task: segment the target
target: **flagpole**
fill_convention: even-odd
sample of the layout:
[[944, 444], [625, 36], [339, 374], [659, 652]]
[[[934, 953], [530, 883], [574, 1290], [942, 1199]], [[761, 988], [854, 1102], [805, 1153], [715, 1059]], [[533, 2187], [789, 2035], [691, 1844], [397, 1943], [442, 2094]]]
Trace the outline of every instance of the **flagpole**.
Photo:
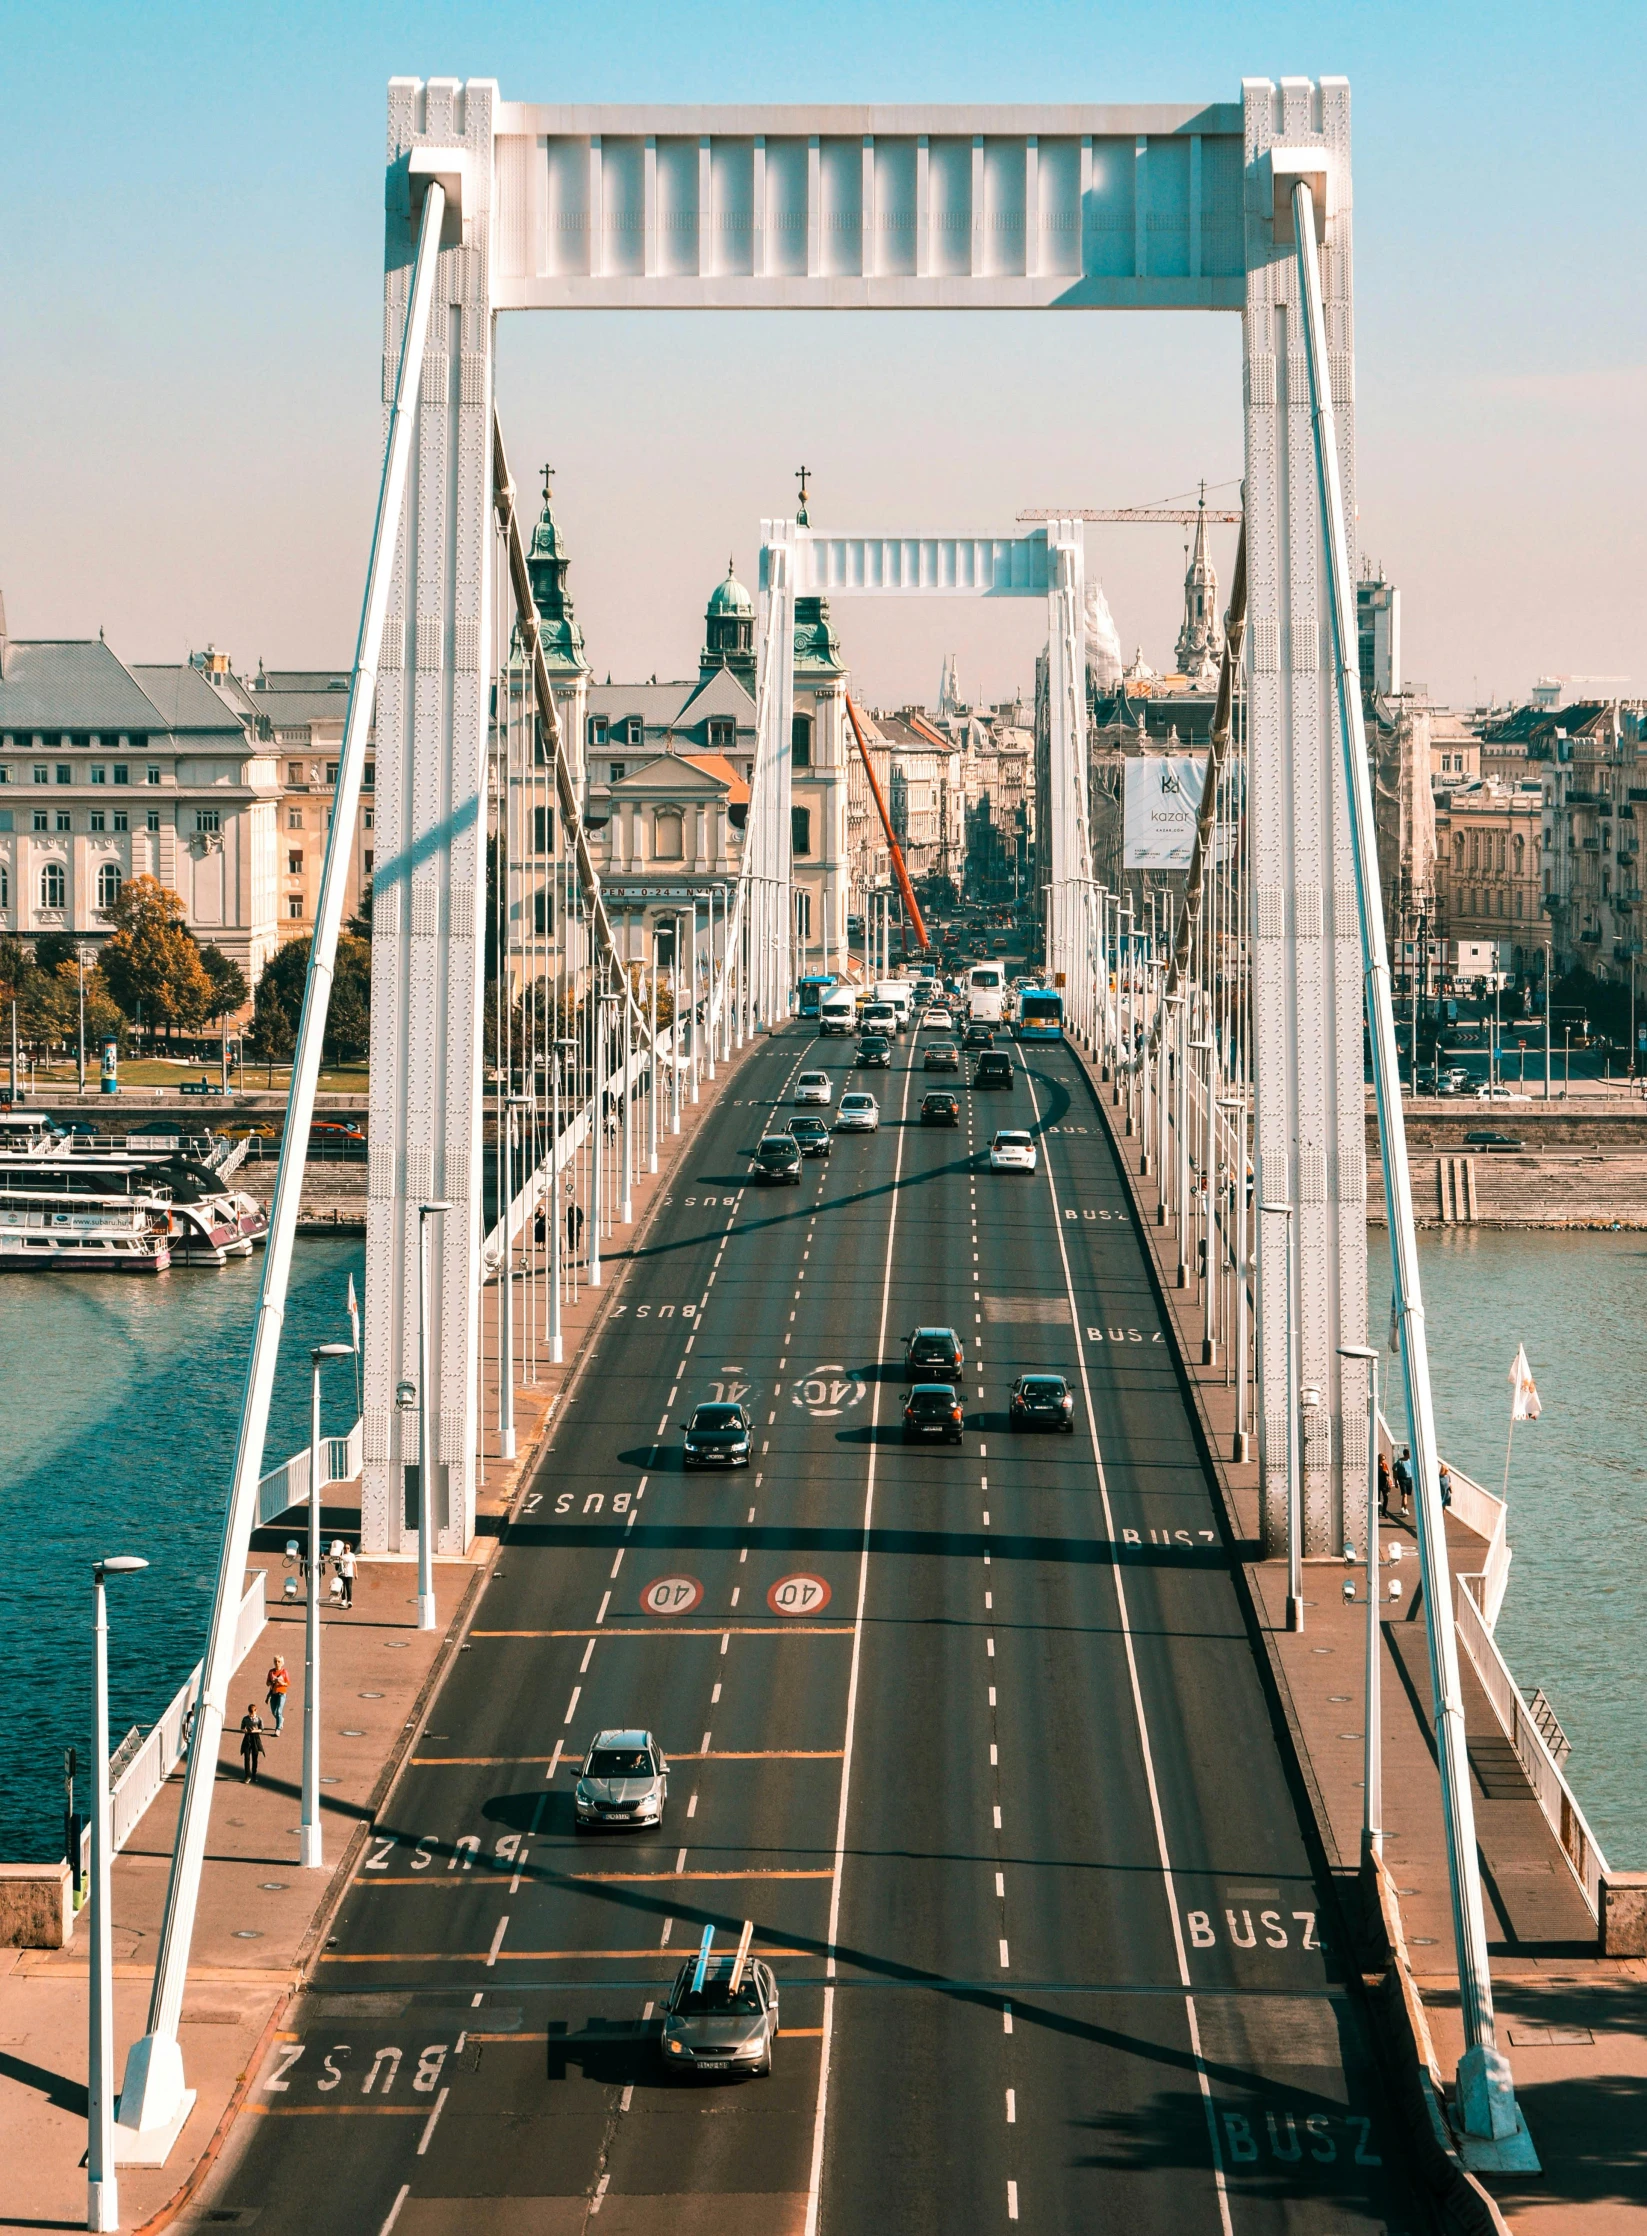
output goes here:
[[1506, 1458], [1501, 1498], [1507, 1505], [1507, 1495], [1514, 1427], [1517, 1416], [1516, 1407], [1517, 1400], [1513, 1397], [1511, 1407], [1506, 1449]]

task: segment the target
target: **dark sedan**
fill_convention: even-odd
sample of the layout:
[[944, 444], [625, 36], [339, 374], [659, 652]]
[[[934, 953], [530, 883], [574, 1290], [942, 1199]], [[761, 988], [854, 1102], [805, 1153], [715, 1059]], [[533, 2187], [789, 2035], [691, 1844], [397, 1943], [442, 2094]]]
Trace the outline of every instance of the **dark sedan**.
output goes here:
[[963, 1411], [957, 1391], [949, 1383], [919, 1383], [906, 1392], [903, 1420], [905, 1442], [937, 1437], [947, 1442], [961, 1443], [963, 1430]]
[[1525, 1146], [1524, 1140], [1493, 1130], [1473, 1130], [1465, 1133], [1464, 1146], [1489, 1153], [1507, 1154], [1524, 1152]]
[[930, 1092], [923, 1097], [920, 1107], [920, 1120], [923, 1125], [959, 1126], [960, 1104], [955, 1094], [944, 1092]]
[[946, 1040], [931, 1043], [926, 1047], [923, 1057], [923, 1068], [928, 1070], [954, 1072], [960, 1069], [960, 1055], [955, 1042]]
[[830, 1129], [825, 1121], [815, 1116], [797, 1116], [791, 1121], [789, 1131], [799, 1147], [803, 1157], [829, 1157], [832, 1139]]
[[958, 1378], [963, 1371], [964, 1359], [961, 1341], [953, 1328], [928, 1326], [915, 1329], [906, 1339], [906, 1367], [912, 1376], [921, 1369], [939, 1369]]
[[968, 1025], [964, 1036], [965, 1046], [970, 1050], [988, 1049], [993, 1046], [993, 1033], [989, 1025], [982, 1021], [974, 1021]]
[[757, 1183], [800, 1185], [802, 1162], [799, 1145], [790, 1133], [763, 1137], [752, 1161], [753, 1176]]
[[860, 1041], [855, 1062], [861, 1068], [891, 1068], [891, 1053], [889, 1041], [882, 1035], [865, 1035]]
[[1009, 1421], [1012, 1429], [1045, 1428], [1074, 1433], [1074, 1400], [1068, 1385], [1062, 1376], [1047, 1374], [1031, 1374], [1020, 1377], [1013, 1383], [1010, 1396]]
[[745, 1408], [736, 1403], [704, 1403], [696, 1407], [689, 1421], [684, 1424], [684, 1467], [705, 1466], [749, 1466], [753, 1420]]

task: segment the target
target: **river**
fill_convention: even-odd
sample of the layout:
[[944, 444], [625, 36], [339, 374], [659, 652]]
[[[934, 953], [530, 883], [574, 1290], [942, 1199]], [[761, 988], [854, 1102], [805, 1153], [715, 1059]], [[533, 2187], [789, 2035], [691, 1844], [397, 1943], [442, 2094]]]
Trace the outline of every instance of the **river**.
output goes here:
[[[152, 1564], [146, 1572], [109, 1581], [111, 1741], [154, 1720], [203, 1653], [263, 1257], [214, 1269], [178, 1268], [154, 1278], [41, 1272], [0, 1281], [0, 1477], [8, 1556], [0, 1585], [0, 1861], [39, 1861], [61, 1853], [63, 1750], [79, 1751], [78, 1807], [88, 1811], [92, 1672], [90, 1563], [100, 1554], [140, 1554]], [[271, 1467], [308, 1442], [308, 1346], [348, 1338], [346, 1280], [363, 1287], [364, 1248], [360, 1239], [298, 1241], [264, 1465]], [[326, 1369], [323, 1433], [343, 1433], [356, 1415], [353, 1366], [343, 1361]]]
[[[1640, 1235], [1461, 1229], [1420, 1235], [1420, 1264], [1429, 1333], [1434, 1402], [1441, 1449], [1462, 1470], [1496, 1494], [1503, 1488], [1510, 1398], [1508, 1374], [1518, 1343], [1525, 1345], [1542, 1406], [1541, 1418], [1516, 1424], [1510, 1455], [1508, 1536], [1514, 1558], [1496, 1636], [1519, 1686], [1543, 1686], [1573, 1747], [1565, 1772], [1610, 1863], [1621, 1869], [1647, 1867], [1647, 1765], [1638, 1751], [1641, 1678], [1637, 1658], [1647, 1625], [1647, 1398], [1640, 1377], [1647, 1312], [1647, 1240]], [[1371, 1342], [1387, 1339], [1390, 1289], [1387, 1235], [1379, 1228], [1368, 1236], [1374, 1312]], [[1385, 1410], [1404, 1419], [1399, 1401]]]

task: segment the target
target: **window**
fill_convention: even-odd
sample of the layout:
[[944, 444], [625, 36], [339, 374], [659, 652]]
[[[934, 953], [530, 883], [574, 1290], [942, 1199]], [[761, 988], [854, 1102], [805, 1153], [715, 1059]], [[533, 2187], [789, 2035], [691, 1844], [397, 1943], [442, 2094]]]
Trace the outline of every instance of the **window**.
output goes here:
[[127, 786], [130, 782], [130, 771], [129, 764], [115, 764], [113, 768], [113, 783], [117, 786]]
[[94, 832], [103, 832], [106, 827], [106, 817], [103, 810], [92, 810], [89, 817], [89, 829]]
[[592, 746], [605, 746], [608, 735], [608, 722], [606, 716], [592, 715], [587, 720], [587, 743]]
[[98, 907], [103, 910], [111, 909], [119, 900], [122, 883], [122, 872], [115, 863], [105, 863], [100, 866], [98, 874]]
[[58, 810], [55, 814], [55, 828], [60, 833], [66, 833], [72, 831], [72, 816], [69, 810]]
[[157, 787], [161, 781], [161, 771], [159, 765], [149, 764], [146, 770], [146, 784]]
[[367, 831], [372, 831], [374, 824], [374, 817], [372, 808], [368, 807], [363, 810], [363, 828]]
[[288, 762], [288, 783], [294, 787], [303, 784], [303, 775], [302, 764], [298, 762]]
[[812, 937], [812, 916], [810, 895], [804, 891], [796, 891], [795, 896], [796, 923], [799, 936], [803, 942], [809, 942]]
[[303, 868], [303, 853], [301, 849], [296, 849], [288, 851], [288, 875], [301, 875]]
[[683, 860], [683, 820], [679, 810], [664, 809], [655, 812], [653, 832], [653, 853], [655, 860]]
[[545, 805], [535, 805], [532, 812], [533, 820], [533, 849], [538, 854], [546, 854], [554, 849], [554, 812], [552, 807]]
[[335, 762], [328, 762], [326, 766], [326, 783], [334, 788], [337, 783], [339, 764]]
[[89, 780], [93, 786], [103, 786], [106, 781], [106, 768], [101, 764], [96, 764], [89, 769]]
[[196, 831], [203, 833], [217, 833], [220, 829], [220, 811], [214, 808], [196, 810]]
[[66, 878], [64, 866], [61, 862], [50, 862], [42, 868], [40, 879], [40, 906], [49, 909], [62, 909], [66, 904]]
[[707, 727], [708, 747], [713, 752], [730, 752], [736, 744], [736, 723], [733, 717], [710, 717]]
[[632, 745], [641, 745], [644, 741], [645, 730], [643, 717], [634, 715], [618, 725], [615, 733], [616, 741]]
[[35, 809], [32, 814], [32, 829], [36, 832], [46, 832], [49, 828], [49, 816], [46, 810]]
[[813, 724], [811, 715], [797, 714], [792, 718], [792, 766], [808, 770], [812, 764], [812, 742]]
[[550, 936], [553, 932], [553, 896], [550, 888], [539, 888], [534, 895], [534, 912], [535, 931], [538, 937]]
[[0, 765], [0, 785], [9, 784], [12, 780], [12, 772], [9, 766]]
[[73, 780], [73, 772], [70, 764], [55, 764], [55, 781], [60, 786], [66, 786], [71, 784]]
[[371, 791], [375, 789], [375, 762], [367, 761], [363, 773], [362, 786], [364, 790]]
[[45, 765], [35, 764], [32, 770], [32, 781], [37, 785], [46, 785], [49, 781], [49, 771]]
[[146, 828], [151, 833], [158, 833], [161, 828], [161, 820], [160, 811], [151, 809], [146, 812]]
[[0, 910], [8, 910], [10, 905], [9, 888], [9, 872], [6, 864], [0, 863]]
[[112, 827], [115, 832], [125, 832], [129, 830], [129, 812], [123, 808], [112, 810]]
[[304, 912], [303, 897], [299, 894], [293, 893], [288, 900], [288, 915], [290, 919], [301, 920]]
[[288, 829], [301, 831], [304, 826], [303, 810], [298, 807], [289, 807], [288, 812]]
[[369, 880], [372, 876], [374, 860], [373, 850], [367, 849], [363, 856], [363, 868], [365, 877]]
[[804, 807], [791, 807], [791, 838], [792, 854], [799, 857], [809, 856], [811, 850], [810, 836], [811, 810]]

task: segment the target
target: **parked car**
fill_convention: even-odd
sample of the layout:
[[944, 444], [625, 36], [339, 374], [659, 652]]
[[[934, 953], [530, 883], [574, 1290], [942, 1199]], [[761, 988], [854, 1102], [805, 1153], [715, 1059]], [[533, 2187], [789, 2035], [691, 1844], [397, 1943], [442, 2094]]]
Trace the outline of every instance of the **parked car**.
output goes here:
[[920, 1120], [923, 1125], [939, 1125], [957, 1127], [960, 1121], [960, 1105], [958, 1097], [952, 1093], [939, 1091], [925, 1094], [920, 1105]]

